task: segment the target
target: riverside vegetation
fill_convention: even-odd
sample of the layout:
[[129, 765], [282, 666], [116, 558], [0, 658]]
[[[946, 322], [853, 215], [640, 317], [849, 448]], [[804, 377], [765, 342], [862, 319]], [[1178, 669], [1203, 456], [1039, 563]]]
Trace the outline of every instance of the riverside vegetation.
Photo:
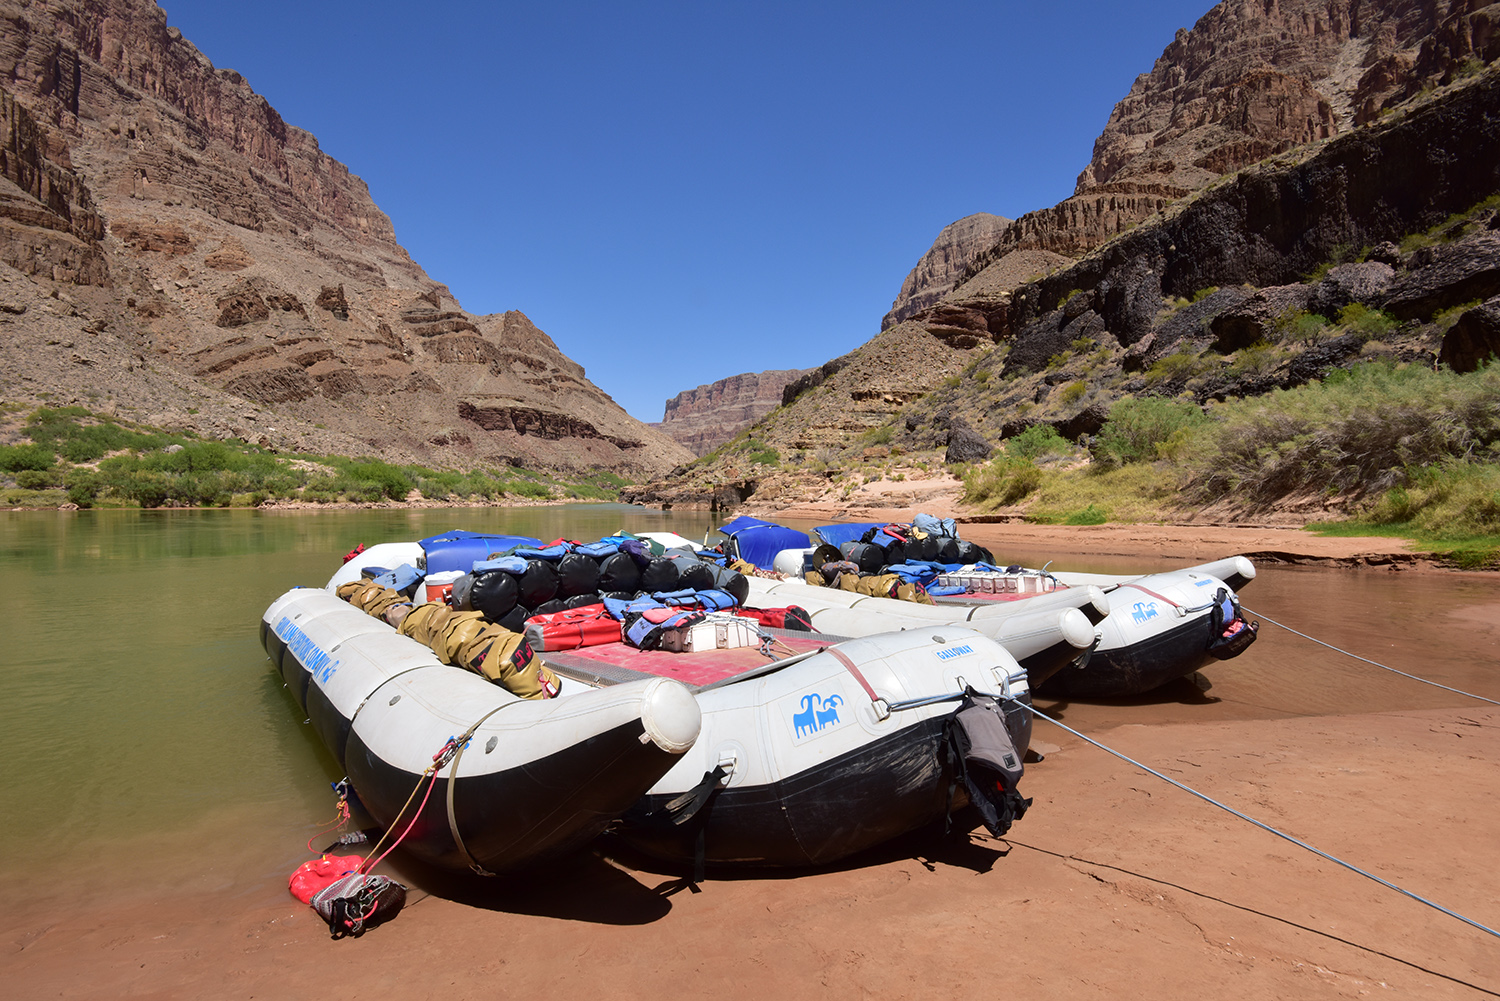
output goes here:
[[1406, 536], [1469, 567], [1495, 563], [1500, 547], [1500, 369], [1491, 364], [1469, 374], [1379, 361], [1360, 363], [1303, 386], [1210, 405], [1206, 411], [1193, 403], [1160, 397], [1124, 398], [1114, 404], [1100, 433], [1079, 446], [1065, 441], [1050, 426], [1038, 425], [1006, 441], [998, 458], [963, 469], [964, 501], [983, 511], [1024, 504], [1030, 520], [1070, 524], [1177, 519], [1190, 510], [1225, 503], [1249, 516], [1288, 504], [1336, 500], [1348, 518], [1313, 525], [1322, 532]]
[[204, 440], [190, 433], [175, 434], [93, 413], [82, 407], [35, 408], [3, 403], [0, 413], [10, 444], [0, 444], [0, 504], [12, 507], [54, 507], [70, 503], [79, 507], [253, 507], [277, 500], [319, 503], [402, 501], [419, 497], [456, 503], [558, 500], [613, 500], [627, 480], [605, 471], [569, 480], [514, 467], [452, 471], [413, 465], [396, 465], [372, 458], [277, 453], [240, 441]]

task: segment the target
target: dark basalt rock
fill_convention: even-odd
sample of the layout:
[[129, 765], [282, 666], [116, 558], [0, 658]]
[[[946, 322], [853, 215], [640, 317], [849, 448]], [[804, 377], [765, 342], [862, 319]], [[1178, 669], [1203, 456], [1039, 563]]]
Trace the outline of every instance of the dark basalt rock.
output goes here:
[[1472, 372], [1487, 360], [1500, 356], [1500, 294], [1463, 313], [1444, 337], [1439, 355], [1439, 362], [1447, 365], [1457, 372]]
[[1157, 327], [1130, 347], [1124, 359], [1124, 367], [1130, 371], [1142, 370], [1159, 357], [1171, 353], [1185, 341], [1198, 341], [1210, 335], [1215, 317], [1226, 311], [1235, 309], [1253, 297], [1254, 292], [1239, 285], [1217, 290], [1198, 301], [1176, 310]]
[[963, 462], [977, 462], [987, 460], [993, 452], [992, 446], [976, 431], [964, 424], [953, 428], [949, 436], [948, 445], [944, 461], [948, 463]]
[[1262, 340], [1273, 340], [1277, 323], [1287, 314], [1307, 308], [1312, 291], [1309, 286], [1298, 284], [1263, 288], [1240, 303], [1215, 317], [1209, 325], [1209, 332], [1214, 336], [1214, 349], [1225, 354], [1254, 344]]
[[1053, 425], [1060, 436], [1069, 441], [1077, 441], [1081, 436], [1098, 434], [1108, 419], [1109, 407], [1102, 404], [1093, 404], [1070, 418]]
[[1386, 263], [1367, 261], [1362, 263], [1340, 265], [1331, 269], [1323, 280], [1313, 287], [1307, 308], [1333, 320], [1345, 306], [1357, 303], [1369, 305], [1380, 303], [1395, 277], [1394, 267]]
[[[1074, 341], [1083, 338], [1092, 338], [1097, 341], [1109, 336], [1104, 320], [1094, 310], [1086, 310], [1070, 319], [1065, 310], [1059, 309], [1049, 313], [1022, 331], [1017, 337], [1006, 359], [1006, 368], [1024, 372], [1035, 372], [1044, 369], [1051, 358], [1070, 349]], [[1087, 298], [1079, 295], [1077, 299]]]
[[1357, 356], [1363, 344], [1363, 338], [1357, 334], [1348, 334], [1311, 347], [1293, 359], [1288, 367], [1288, 379], [1282, 384], [1288, 386], [1297, 385], [1320, 378], [1349, 358]]
[[1500, 294], [1500, 233], [1486, 231], [1463, 238], [1450, 245], [1430, 248], [1413, 256], [1410, 272], [1391, 285], [1384, 308], [1399, 319], [1429, 319], [1437, 312], [1477, 299], [1485, 299]]

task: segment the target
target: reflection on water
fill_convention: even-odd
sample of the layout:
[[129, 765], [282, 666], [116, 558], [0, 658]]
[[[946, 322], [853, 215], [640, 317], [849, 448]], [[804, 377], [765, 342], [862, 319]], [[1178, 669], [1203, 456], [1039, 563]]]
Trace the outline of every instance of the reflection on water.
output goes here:
[[[257, 639], [258, 618], [272, 599], [294, 585], [321, 585], [353, 546], [422, 537], [452, 528], [586, 540], [620, 529], [673, 531], [700, 540], [713, 522], [707, 512], [664, 513], [615, 504], [540, 508], [302, 512], [0, 512], [0, 564], [9, 604], [0, 652], [0, 751], [7, 766], [0, 782], [0, 868], [17, 870], [66, 859], [110, 842], [210, 828], [214, 817], [263, 819], [268, 871], [284, 872], [285, 858], [300, 851], [308, 823], [329, 814], [335, 766], [270, 671]], [[1249, 608], [1385, 664], [1500, 698], [1500, 593], [1490, 575], [1435, 575], [1266, 567], [1242, 595]], [[1464, 705], [1466, 700], [1339, 657], [1268, 625], [1244, 657], [1205, 669], [1202, 677], [1132, 701], [1052, 706], [1071, 724], [1089, 730], [1124, 723], [1240, 719]], [[1057, 562], [1068, 569], [1110, 571], [1133, 569], [1061, 553]], [[1039, 564], [1032, 554], [1007, 554], [1003, 558]]]

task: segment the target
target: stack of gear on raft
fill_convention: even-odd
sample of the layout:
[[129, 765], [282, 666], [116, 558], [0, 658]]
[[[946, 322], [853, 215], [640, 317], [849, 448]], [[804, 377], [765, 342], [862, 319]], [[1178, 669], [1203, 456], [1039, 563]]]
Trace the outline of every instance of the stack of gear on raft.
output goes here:
[[988, 566], [993, 558], [988, 549], [958, 538], [954, 520], [919, 514], [912, 523], [869, 526], [857, 540], [844, 541], [837, 546], [826, 542], [812, 550], [803, 578], [809, 585], [830, 587], [875, 596], [934, 605], [933, 596], [960, 592], [964, 589], [941, 587], [934, 583], [940, 571], [964, 565]]
[[479, 673], [522, 698], [548, 698], [558, 693], [559, 681], [535, 654], [621, 641], [646, 649], [656, 649], [663, 631], [730, 614], [750, 619], [760, 627], [811, 630], [810, 617], [801, 608], [757, 609], [742, 606], [749, 592], [745, 574], [765, 575], [765, 571], [715, 551], [667, 550], [658, 543], [622, 534], [585, 545], [561, 539], [542, 547], [518, 546], [477, 561], [447, 587], [446, 602], [414, 603], [409, 596], [425, 581], [423, 572], [411, 567], [365, 569], [366, 579], [340, 586], [337, 595], [433, 649], [441, 661]]
[[430, 647], [442, 662], [475, 672], [526, 700], [554, 697], [561, 689], [558, 677], [541, 663], [523, 635], [486, 621], [482, 613], [458, 611], [438, 602], [414, 604], [399, 591], [371, 581], [355, 581], [338, 587], [337, 595], [359, 608], [396, 626], [398, 632]]

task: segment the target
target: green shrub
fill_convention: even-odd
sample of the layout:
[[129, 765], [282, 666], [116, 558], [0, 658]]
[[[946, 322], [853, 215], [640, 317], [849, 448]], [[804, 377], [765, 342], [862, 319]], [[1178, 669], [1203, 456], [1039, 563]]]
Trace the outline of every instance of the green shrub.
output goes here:
[[1469, 375], [1387, 362], [1365, 362], [1333, 373], [1322, 382], [1217, 406], [1211, 433], [1200, 438], [1201, 449], [1193, 459], [1196, 486], [1212, 497], [1233, 491], [1248, 500], [1265, 501], [1308, 490], [1383, 492], [1402, 484], [1412, 491], [1412, 471], [1454, 463], [1481, 464], [1500, 461], [1500, 367], [1489, 366]]
[[964, 471], [962, 478], [964, 484], [963, 503], [990, 506], [1003, 506], [1015, 504], [1033, 492], [1041, 485], [1042, 472], [1031, 459], [1019, 458], [996, 459], [984, 465], [974, 466]]
[[759, 464], [774, 467], [779, 466], [780, 460], [780, 456], [778, 451], [772, 448], [765, 449], [751, 453], [748, 457], [748, 461], [753, 464]]
[[1060, 399], [1063, 404], [1070, 404], [1074, 403], [1083, 397], [1088, 392], [1088, 387], [1086, 383], [1082, 381], [1075, 381], [1062, 388], [1060, 395]]
[[40, 471], [50, 469], [55, 463], [55, 454], [50, 450], [33, 443], [13, 446], [0, 446], [0, 469], [7, 472], [30, 471]]
[[1312, 344], [1318, 342], [1326, 335], [1329, 325], [1328, 319], [1322, 315], [1302, 310], [1292, 312], [1282, 317], [1277, 324], [1277, 329], [1294, 342]]
[[400, 469], [377, 459], [365, 458], [356, 460], [333, 460], [340, 472], [336, 486], [355, 499], [373, 502], [385, 498], [402, 501], [414, 488], [412, 480]]
[[24, 489], [39, 490], [56, 488], [63, 485], [64, 473], [58, 469], [38, 469], [26, 468], [15, 471], [15, 477], [17, 486]]
[[1006, 441], [1006, 449], [1009, 454], [1033, 461], [1047, 454], [1064, 455], [1072, 453], [1072, 448], [1067, 441], [1063, 439], [1051, 425], [1037, 424], [1030, 427]]
[[1439, 311], [1433, 316], [1432, 321], [1437, 327], [1439, 333], [1445, 333], [1454, 326], [1461, 317], [1465, 313], [1481, 304], [1481, 300], [1476, 299]]
[[1367, 520], [1378, 525], [1404, 525], [1416, 530], [1419, 535], [1450, 540], [1500, 536], [1500, 464], [1452, 461], [1407, 471], [1408, 484], [1395, 486], [1383, 493], [1366, 510]]
[[1142, 398], [1126, 397], [1116, 402], [1111, 408], [1109, 418], [1101, 429], [1093, 450], [1095, 458], [1109, 466], [1154, 460], [1170, 453], [1174, 446], [1184, 441], [1208, 419], [1196, 405], [1151, 396]]
[[1350, 329], [1362, 335], [1368, 339], [1385, 337], [1398, 327], [1396, 319], [1382, 310], [1373, 310], [1359, 303], [1353, 303], [1341, 308], [1338, 319], [1339, 325]]
[[52, 449], [74, 463], [89, 462], [100, 458], [109, 452], [132, 449], [144, 451], [162, 448], [180, 440], [169, 435], [129, 430], [108, 419], [95, 417], [82, 407], [51, 408], [37, 408], [28, 419], [24, 429], [35, 444]]
[[529, 480], [517, 480], [505, 484], [505, 493], [533, 499], [542, 499], [551, 497], [551, 490], [545, 485]]
[[1265, 340], [1261, 340], [1237, 351], [1229, 371], [1234, 375], [1242, 375], [1259, 376], [1269, 374], [1279, 363], [1280, 357], [1274, 346]]
[[95, 472], [87, 469], [71, 469], [65, 474], [64, 483], [69, 501], [83, 508], [91, 507], [103, 488], [102, 478]]
[[1199, 362], [1199, 353], [1191, 344], [1184, 344], [1175, 351], [1157, 360], [1150, 366], [1145, 375], [1148, 382], [1157, 383], [1178, 382], [1189, 378], [1196, 372]]
[[1084, 508], [1067, 515], [1063, 518], [1063, 524], [1067, 525], [1082, 526], [1105, 524], [1108, 520], [1108, 510], [1091, 503]]

